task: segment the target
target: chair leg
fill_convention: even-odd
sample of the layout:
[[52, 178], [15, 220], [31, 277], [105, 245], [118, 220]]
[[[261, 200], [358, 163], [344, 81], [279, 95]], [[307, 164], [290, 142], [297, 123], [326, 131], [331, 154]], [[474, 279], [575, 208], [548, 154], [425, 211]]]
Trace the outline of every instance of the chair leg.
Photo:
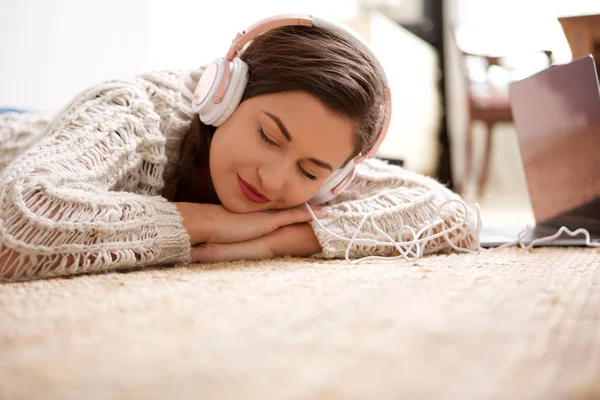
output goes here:
[[460, 194], [464, 195], [472, 176], [472, 154], [473, 124], [473, 120], [469, 118], [467, 123], [467, 127], [465, 133], [465, 166], [463, 178], [458, 190]]
[[481, 174], [479, 179], [478, 186], [477, 198], [480, 199], [483, 195], [487, 184], [488, 178], [491, 155], [492, 142], [493, 123], [487, 123], [487, 133], [485, 139], [485, 150], [482, 168]]

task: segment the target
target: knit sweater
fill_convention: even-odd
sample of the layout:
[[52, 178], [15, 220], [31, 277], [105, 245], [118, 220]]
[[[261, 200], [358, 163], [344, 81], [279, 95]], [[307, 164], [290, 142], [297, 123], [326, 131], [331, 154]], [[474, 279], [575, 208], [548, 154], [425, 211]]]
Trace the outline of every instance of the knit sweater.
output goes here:
[[[159, 195], [166, 181], [174, 179], [174, 168], [179, 157], [181, 139], [190, 128], [193, 115], [191, 110], [192, 94], [203, 69], [151, 72], [126, 79], [103, 82], [82, 92], [53, 117], [27, 114], [0, 114], [0, 258], [10, 253], [16, 273], [11, 280], [21, 280], [136, 267], [186, 263], [190, 262], [190, 238], [182, 224], [182, 218], [174, 204]], [[330, 213], [320, 221], [330, 230], [347, 237], [355, 230], [366, 213], [373, 212], [378, 225], [396, 239], [405, 238], [400, 231], [405, 224], [418, 229], [428, 223], [442, 202], [459, 197], [434, 180], [378, 160], [368, 160], [358, 165], [355, 179], [348, 189], [328, 204]], [[312, 222], [313, 228], [323, 251], [316, 257], [332, 258], [344, 257], [347, 243], [329, 235]], [[473, 219], [469, 225], [451, 234], [452, 242], [463, 247], [476, 247], [475, 224]], [[352, 248], [351, 257], [392, 254], [392, 247], [371, 247], [357, 245]], [[444, 209], [443, 217], [448, 224], [464, 218], [459, 206], [451, 205]], [[452, 248], [443, 238], [426, 244], [425, 254], [448, 250]], [[361, 237], [381, 238], [369, 221], [362, 228]]]

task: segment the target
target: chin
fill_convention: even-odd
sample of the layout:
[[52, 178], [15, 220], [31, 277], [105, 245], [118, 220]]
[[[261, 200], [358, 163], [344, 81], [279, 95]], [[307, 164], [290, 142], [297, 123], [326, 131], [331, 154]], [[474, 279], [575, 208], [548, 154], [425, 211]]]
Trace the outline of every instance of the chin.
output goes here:
[[231, 212], [240, 213], [246, 213], [250, 212], [249, 207], [243, 204], [243, 199], [238, 199], [233, 195], [228, 195], [222, 196], [217, 192], [221, 205]]
[[229, 201], [231, 202], [222, 202], [223, 207], [224, 207], [228, 210], [235, 213], [248, 213], [253, 212], [259, 210], [252, 209], [248, 206], [243, 204], [240, 204], [240, 202], [233, 202]]

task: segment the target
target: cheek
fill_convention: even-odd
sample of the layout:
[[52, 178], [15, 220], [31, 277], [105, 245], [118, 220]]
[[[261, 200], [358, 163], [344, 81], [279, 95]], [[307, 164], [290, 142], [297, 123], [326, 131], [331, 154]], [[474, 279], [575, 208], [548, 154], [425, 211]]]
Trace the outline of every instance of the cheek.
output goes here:
[[221, 168], [229, 164], [234, 158], [237, 151], [236, 142], [231, 134], [228, 130], [218, 130], [215, 134], [211, 143], [210, 150], [210, 165]]
[[260, 152], [256, 145], [252, 141], [247, 132], [240, 131], [236, 131], [230, 126], [225, 129], [219, 129], [214, 136], [210, 148], [210, 155], [209, 159], [210, 171], [214, 186], [218, 191], [224, 187], [231, 184], [231, 180], [235, 178], [235, 173], [245, 173], [249, 167], [255, 166], [259, 161], [255, 158], [260, 157]]
[[[231, 171], [234, 166], [232, 164], [235, 159], [232, 155], [231, 151], [228, 151], [229, 145], [226, 135], [221, 135], [215, 134], [215, 135], [211, 143], [209, 155], [209, 163], [210, 173], [213, 185], [220, 198], [224, 194], [223, 192], [224, 188], [230, 185], [230, 179]], [[226, 132], [218, 132], [222, 134]]]
[[309, 200], [316, 195], [320, 188], [322, 182], [318, 181], [318, 182], [307, 181], [306, 183], [301, 177], [296, 179], [293, 185], [288, 189], [286, 203], [292, 206], [300, 205]]
[[216, 157], [221, 157], [226, 158], [233, 162], [239, 160], [250, 158], [258, 150], [255, 137], [246, 129], [232, 125], [221, 131], [216, 132], [211, 146], [211, 150], [214, 146], [214, 153]]

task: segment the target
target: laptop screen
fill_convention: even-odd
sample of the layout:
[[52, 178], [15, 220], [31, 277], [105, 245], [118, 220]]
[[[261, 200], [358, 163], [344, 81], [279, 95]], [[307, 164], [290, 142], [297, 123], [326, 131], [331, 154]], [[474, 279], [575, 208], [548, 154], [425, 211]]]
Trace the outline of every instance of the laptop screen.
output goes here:
[[[534, 214], [537, 222], [545, 222], [582, 207], [589, 209], [589, 203], [597, 203], [600, 199], [600, 90], [594, 60], [590, 55], [576, 60], [568, 64], [553, 66], [528, 78], [512, 83], [510, 87], [511, 105], [520, 145], [520, 149]], [[594, 217], [600, 219], [600, 212]]]

